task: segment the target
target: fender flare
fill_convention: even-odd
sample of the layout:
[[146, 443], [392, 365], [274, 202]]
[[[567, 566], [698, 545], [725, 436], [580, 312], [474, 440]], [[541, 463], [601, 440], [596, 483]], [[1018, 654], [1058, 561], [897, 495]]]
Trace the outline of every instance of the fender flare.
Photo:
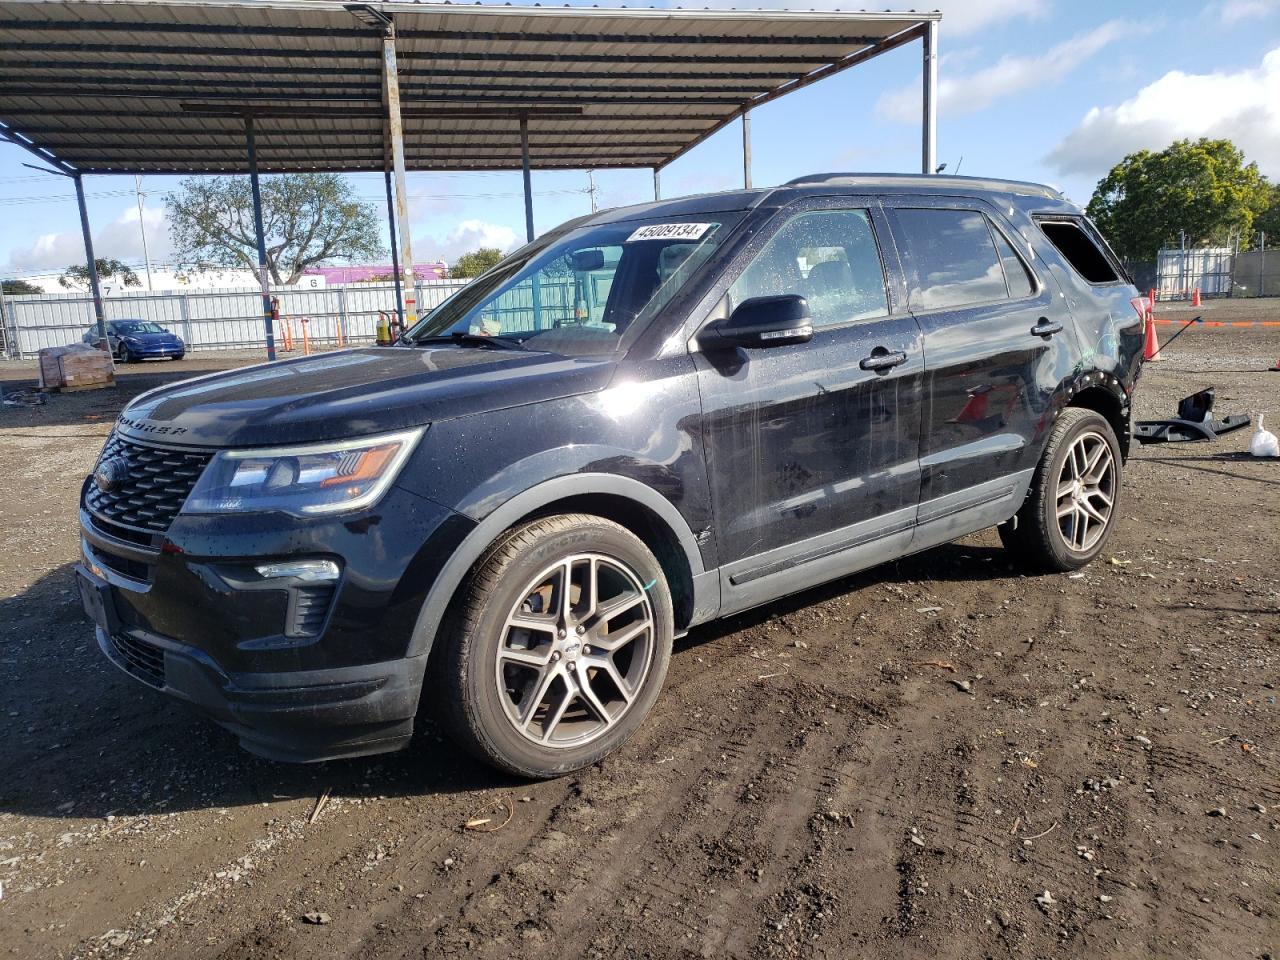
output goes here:
[[706, 583], [705, 570], [695, 536], [682, 516], [671, 502], [638, 480], [614, 474], [584, 473], [564, 476], [545, 481], [507, 500], [484, 518], [470, 531], [448, 559], [430, 588], [416, 620], [406, 653], [410, 657], [429, 654], [449, 604], [471, 568], [500, 534], [525, 516], [552, 502], [575, 496], [594, 494], [613, 495], [628, 499], [652, 511], [673, 533], [681, 546], [695, 584]]
[[1125, 389], [1123, 381], [1112, 372], [1095, 368], [1083, 371], [1063, 385], [1061, 406], [1055, 411], [1054, 420], [1067, 407], [1072, 405], [1072, 400], [1080, 393], [1090, 389], [1100, 389], [1110, 394], [1118, 404], [1124, 424], [1124, 429], [1117, 431], [1117, 439], [1120, 444], [1123, 459], [1128, 460], [1131, 443], [1131, 435], [1132, 397]]

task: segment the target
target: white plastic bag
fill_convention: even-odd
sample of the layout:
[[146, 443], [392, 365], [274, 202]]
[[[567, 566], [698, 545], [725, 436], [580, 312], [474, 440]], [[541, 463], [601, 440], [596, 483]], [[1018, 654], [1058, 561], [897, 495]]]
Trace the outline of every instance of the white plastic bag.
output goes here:
[[1257, 427], [1250, 440], [1249, 451], [1253, 457], [1280, 457], [1280, 441], [1274, 433], [1265, 429], [1263, 425], [1263, 416], [1260, 412], [1256, 417]]

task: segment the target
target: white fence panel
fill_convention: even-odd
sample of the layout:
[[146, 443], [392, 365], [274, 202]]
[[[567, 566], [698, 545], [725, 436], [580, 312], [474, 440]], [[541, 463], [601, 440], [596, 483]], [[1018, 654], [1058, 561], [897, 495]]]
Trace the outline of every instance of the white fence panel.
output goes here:
[[[159, 294], [126, 292], [104, 298], [104, 313], [108, 320], [141, 319], [155, 322], [179, 334], [192, 350], [265, 348], [261, 295], [257, 289], [235, 288]], [[340, 332], [345, 343], [374, 343], [379, 312], [395, 316], [396, 302], [394, 284], [353, 284], [315, 289], [283, 288], [272, 292], [278, 298], [281, 321], [276, 333], [277, 347], [283, 347], [285, 325], [290, 328], [296, 352], [301, 349], [303, 319], [311, 342], [321, 345], [337, 344]], [[86, 293], [8, 296], [4, 297], [3, 339], [8, 357], [34, 358], [40, 349], [79, 341], [94, 323], [92, 298]], [[467, 284], [467, 280], [421, 282], [417, 287], [420, 317]]]
[[1234, 251], [1231, 247], [1207, 247], [1187, 249], [1174, 248], [1159, 250], [1157, 258], [1157, 297], [1161, 300], [1190, 298], [1193, 289], [1198, 288], [1203, 296], [1227, 296], [1231, 294]]

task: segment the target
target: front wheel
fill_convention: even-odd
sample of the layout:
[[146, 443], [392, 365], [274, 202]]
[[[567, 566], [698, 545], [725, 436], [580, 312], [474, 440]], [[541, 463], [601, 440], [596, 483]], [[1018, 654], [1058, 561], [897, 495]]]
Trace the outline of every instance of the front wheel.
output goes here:
[[657, 698], [667, 670], [674, 630], [671, 595], [660, 564], [642, 541], [616, 523], [592, 515], [561, 515], [538, 519], [508, 532], [479, 562], [442, 634], [440, 713], [454, 740], [484, 761], [521, 776], [548, 778], [586, 767], [616, 749], [639, 726]]
[[1094, 559], [1103, 549], [1113, 530], [1119, 502], [1122, 462], [1118, 442], [1110, 423], [1098, 412], [1081, 408], [1066, 408], [1057, 419], [1032, 481], [1032, 486], [1014, 522], [999, 527], [1002, 543], [1021, 561], [1033, 569], [1055, 572], [1079, 569]]

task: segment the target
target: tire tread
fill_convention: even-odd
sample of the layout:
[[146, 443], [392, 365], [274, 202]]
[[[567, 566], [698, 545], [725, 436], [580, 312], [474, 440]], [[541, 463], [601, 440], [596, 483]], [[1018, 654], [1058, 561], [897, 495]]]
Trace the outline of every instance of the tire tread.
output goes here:
[[[1076, 569], [1085, 564], [1067, 560], [1058, 549], [1046, 521], [1049, 499], [1053, 499], [1056, 507], [1056, 475], [1046, 478], [1046, 473], [1051, 472], [1063, 444], [1071, 442], [1085, 424], [1091, 425], [1112, 443], [1114, 453], [1119, 448], [1110, 423], [1100, 414], [1088, 408], [1066, 407], [1059, 416], [1035, 470], [1027, 497], [1015, 516], [1017, 525], [1005, 524], [998, 528], [1003, 545], [1022, 564], [1039, 572], [1063, 572]], [[1112, 508], [1112, 522], [1087, 562], [1104, 546], [1114, 526], [1120, 491], [1120, 457], [1116, 456], [1117, 483], [1115, 503]]]
[[[544, 770], [515, 763], [485, 733], [477, 702], [468, 694], [467, 675], [470, 649], [489, 599], [497, 592], [507, 568], [522, 554], [549, 536], [579, 531], [586, 527], [606, 528], [629, 539], [658, 565], [656, 560], [641, 540], [623, 526], [605, 518], [590, 514], [559, 514], [535, 519], [509, 530], [495, 541], [476, 563], [473, 573], [446, 617], [441, 636], [442, 643], [439, 678], [443, 681], [443, 694], [436, 703], [436, 714], [444, 729], [457, 744], [479, 759], [518, 776], [542, 779], [549, 774]], [[585, 762], [577, 762], [562, 772], [588, 765], [614, 749], [606, 740], [598, 754]]]

